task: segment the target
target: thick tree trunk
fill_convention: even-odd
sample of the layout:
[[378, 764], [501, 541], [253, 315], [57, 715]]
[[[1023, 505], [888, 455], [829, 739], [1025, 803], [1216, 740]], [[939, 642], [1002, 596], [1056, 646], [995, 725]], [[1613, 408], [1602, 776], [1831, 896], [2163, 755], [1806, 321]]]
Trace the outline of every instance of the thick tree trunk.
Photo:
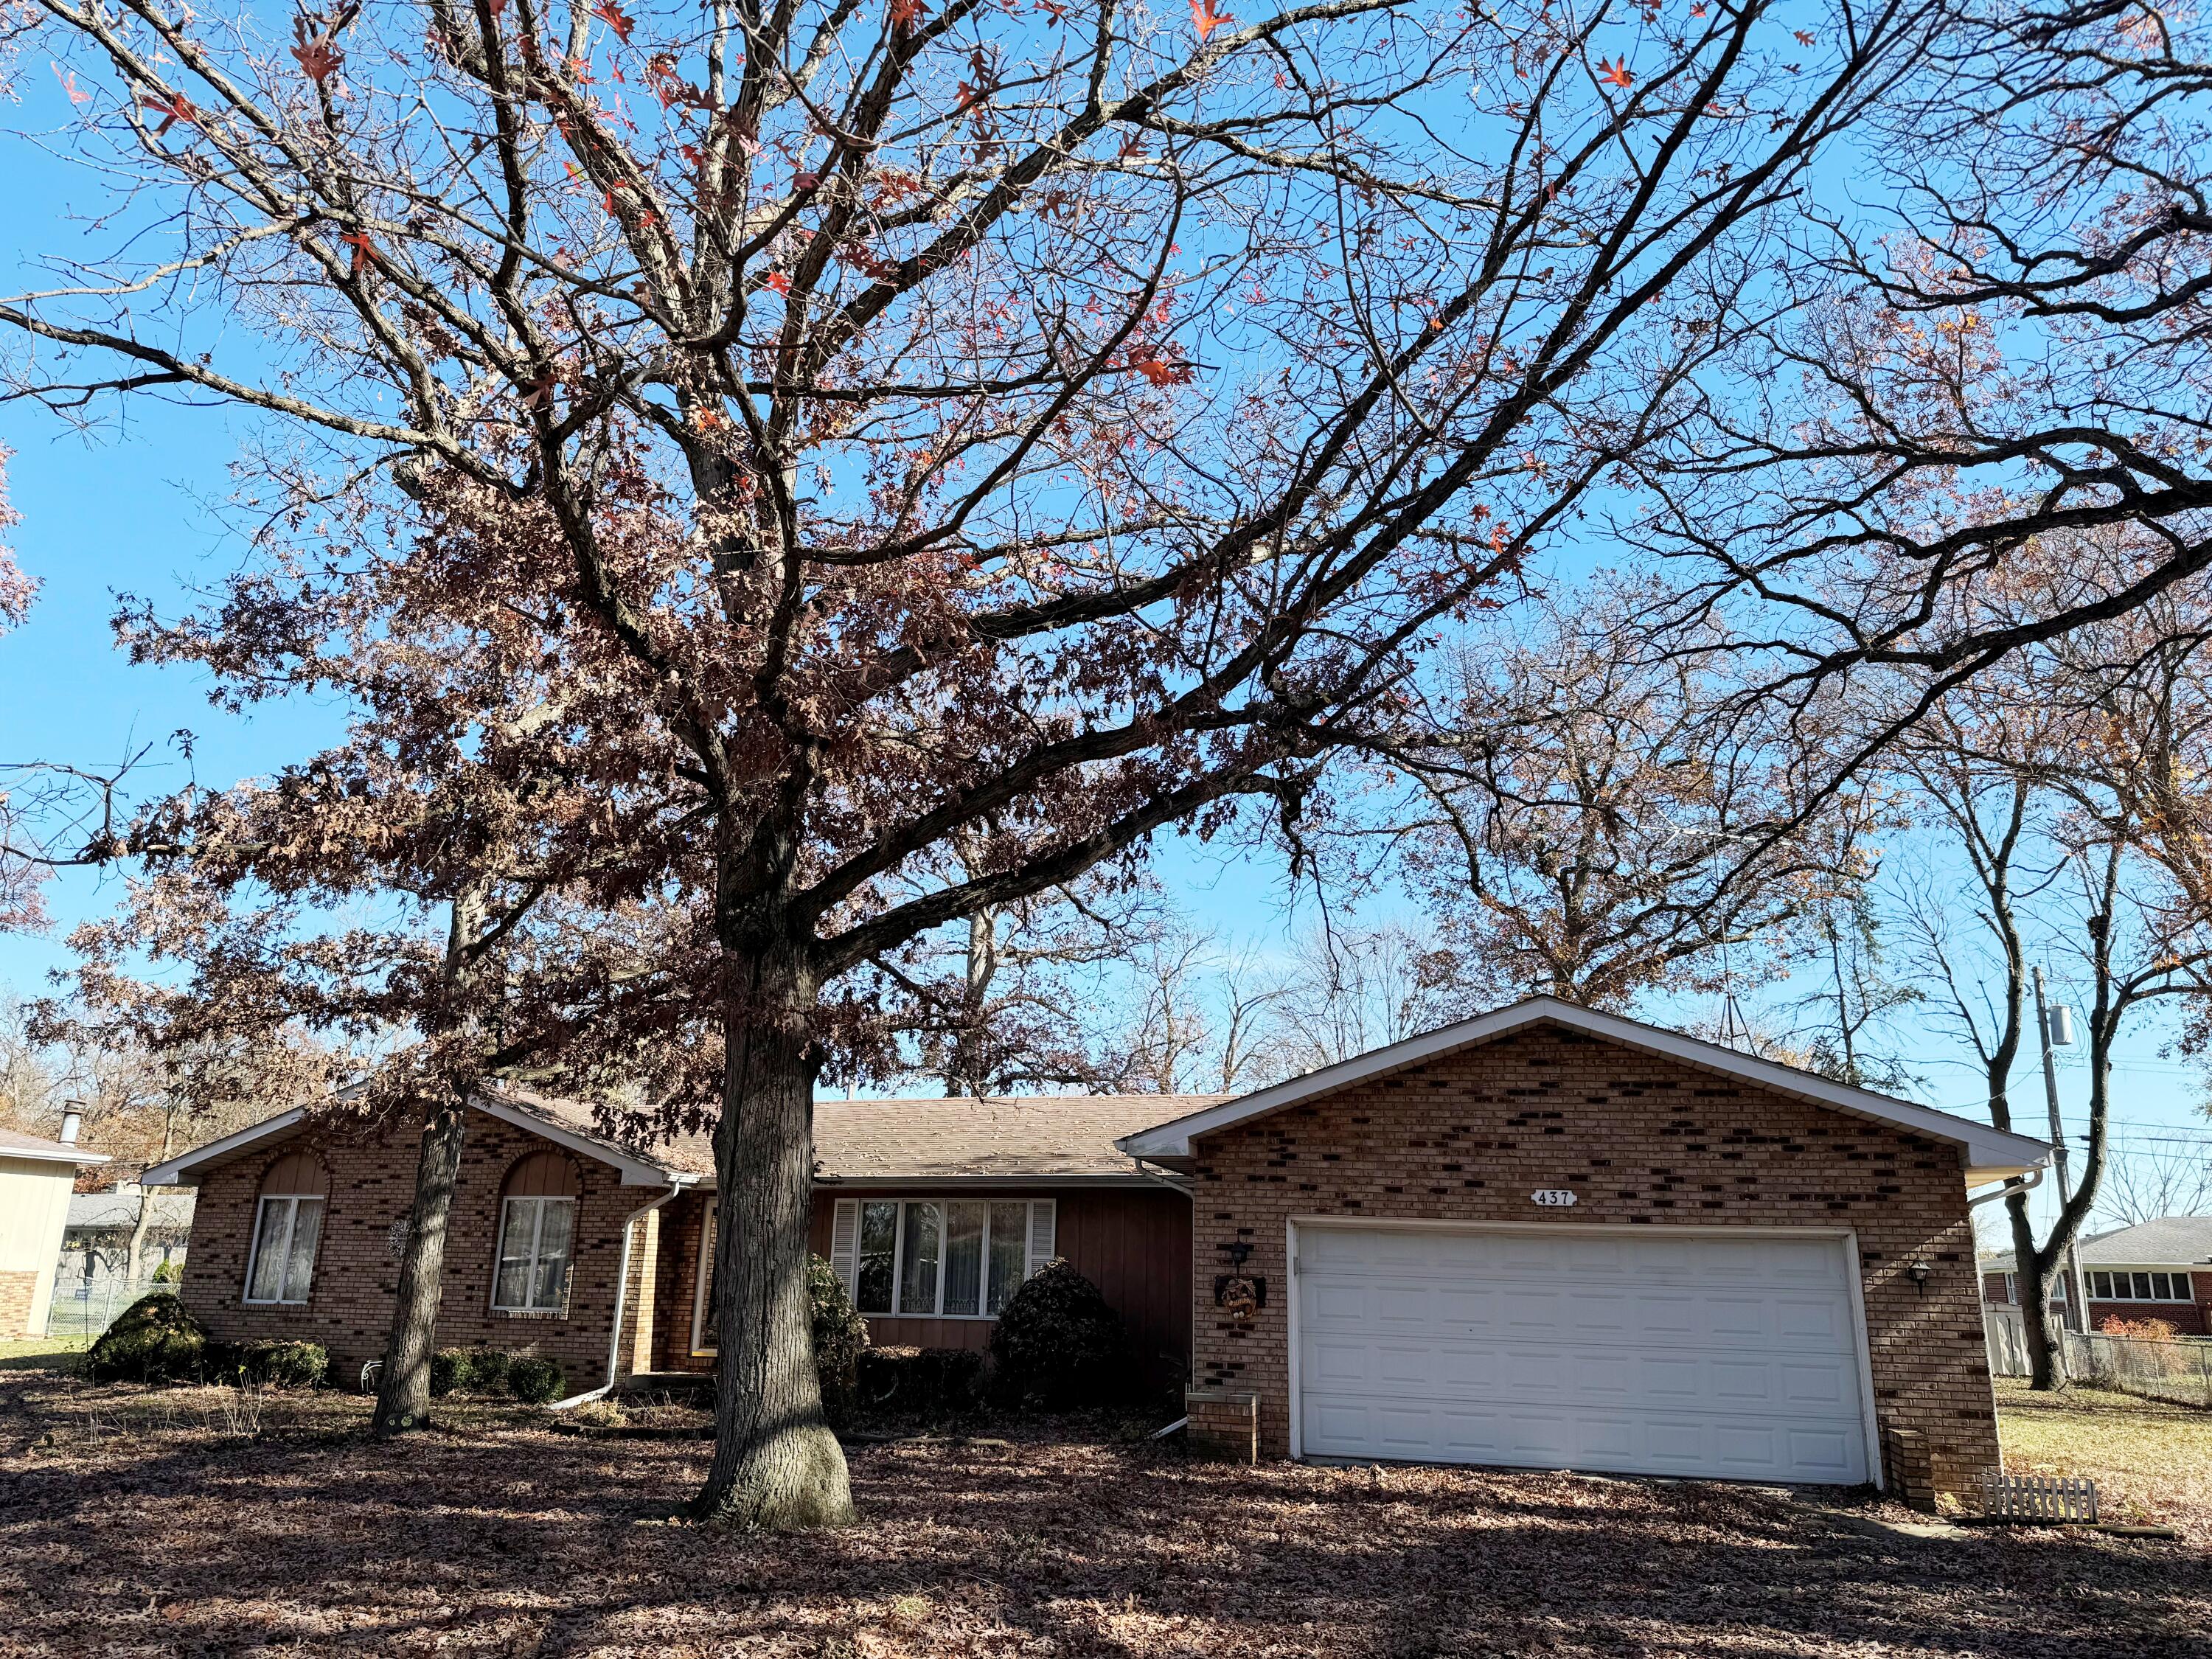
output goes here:
[[814, 990], [804, 970], [785, 962], [756, 963], [748, 1007], [733, 1006], [727, 1018], [724, 1103], [714, 1137], [718, 1186], [714, 1272], [717, 1338], [717, 1438], [707, 1482], [691, 1507], [695, 1517], [756, 1529], [785, 1530], [848, 1524], [854, 1517], [843, 1451], [823, 1419], [813, 1356], [806, 1276], [812, 1176], [811, 1103], [815, 1067], [806, 1018]]
[[2026, 1194], [2016, 1194], [2004, 1201], [2011, 1220], [2014, 1247], [2015, 1283], [2018, 1287], [2025, 1348], [2030, 1369], [2030, 1387], [2038, 1391], [2051, 1391], [2062, 1386], [2065, 1380], [2063, 1340], [2054, 1330], [2045, 1258], [2034, 1244]]
[[153, 1193], [142, 1185], [134, 1226], [128, 1243], [126, 1269], [129, 1285], [134, 1292], [140, 1280], [147, 1238], [150, 1230], [153, 1214]]
[[395, 1306], [380, 1379], [373, 1431], [379, 1435], [393, 1435], [428, 1426], [430, 1407], [430, 1361], [436, 1345], [436, 1328], [441, 1297], [443, 1259], [452, 1203], [463, 1150], [466, 1111], [458, 1097], [433, 1112], [424, 1127], [419, 1149], [416, 1194], [400, 1266]]

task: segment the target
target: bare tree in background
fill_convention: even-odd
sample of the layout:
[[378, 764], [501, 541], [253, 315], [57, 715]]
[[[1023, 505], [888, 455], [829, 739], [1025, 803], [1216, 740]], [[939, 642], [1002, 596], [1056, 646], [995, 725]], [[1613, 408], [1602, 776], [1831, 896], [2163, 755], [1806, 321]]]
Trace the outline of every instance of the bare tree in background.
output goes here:
[[2202, 1146], [2148, 1147], [2124, 1141], [2108, 1152], [2106, 1173], [2094, 1214], [2123, 1227], [2167, 1217], [2212, 1215], [2212, 1151]]
[[1827, 793], [1816, 723], [1802, 718], [1785, 727], [1731, 703], [1729, 685], [1709, 668], [1647, 650], [1638, 624], [1652, 595], [1601, 584], [1579, 606], [1517, 611], [1460, 647], [1446, 692], [1407, 726], [1388, 754], [1421, 789], [1388, 830], [1437, 923], [1439, 973], [1475, 1002], [1498, 1003], [1536, 992], [1595, 1007], [1624, 1009], [1645, 992], [1713, 992], [1768, 979], [1790, 954], [1820, 954], [1826, 946], [1792, 930], [1792, 923], [1859, 891], [1872, 872], [1859, 845], [1877, 813], [1874, 799], [1855, 789]]
[[[2212, 762], [2212, 672], [2199, 585], [2191, 583], [2064, 639], [2033, 647], [1951, 697], [1900, 753], [1899, 763], [1976, 882], [1973, 929], [1959, 929], [1953, 906], [1925, 892], [1906, 908], [1918, 963], [1937, 1007], [1969, 1042], [1984, 1071], [1991, 1121], [2008, 1129], [2021, 1116], [2012, 1079], [2032, 1030], [2026, 999], [2031, 952], [2041, 946], [2063, 952], [2081, 991], [2088, 1092], [2084, 1155], [2074, 1188], [2043, 1239], [2036, 1239], [2025, 1194], [2007, 1200], [2033, 1386], [2047, 1389], [2063, 1380], [2049, 1287], [2099, 1197], [2110, 1148], [2113, 1051], [2132, 1014], [2161, 999], [2201, 1007], [2212, 952], [2212, 926], [2193, 853], [2203, 807], [2196, 780]], [[2123, 581], [2134, 550], [2103, 539], [2069, 538], [2011, 577], [2024, 590], [2045, 581], [2072, 591]], [[2029, 1112], [2022, 1127], [2041, 1130], [2041, 1113]]]

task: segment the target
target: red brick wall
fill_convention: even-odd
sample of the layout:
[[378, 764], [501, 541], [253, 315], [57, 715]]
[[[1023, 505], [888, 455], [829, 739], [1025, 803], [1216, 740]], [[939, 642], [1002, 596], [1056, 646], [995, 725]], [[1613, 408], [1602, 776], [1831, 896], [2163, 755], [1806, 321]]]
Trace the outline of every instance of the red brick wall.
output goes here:
[[[1151, 1376], [1171, 1383], [1183, 1373], [1190, 1350], [1190, 1202], [1181, 1193], [1150, 1186], [994, 1191], [989, 1196], [1012, 1199], [1048, 1197], [1056, 1200], [1056, 1249], [1094, 1284], [1127, 1324], [1133, 1355]], [[656, 1295], [665, 1315], [655, 1341], [656, 1366], [670, 1370], [708, 1368], [711, 1362], [689, 1352], [699, 1250], [710, 1194], [682, 1198], [665, 1213], [661, 1232], [663, 1264]], [[986, 1319], [874, 1317], [868, 1320], [871, 1340], [879, 1346], [980, 1348], [987, 1346], [995, 1322]], [[895, 1190], [842, 1185], [817, 1194], [809, 1243], [815, 1254], [828, 1257], [836, 1199], [907, 1195]]]
[[[1939, 1486], [1958, 1491], [1998, 1456], [1979, 1306], [1979, 1287], [1958, 1148], [1838, 1112], [1828, 1111], [1559, 1028], [1536, 1027], [1210, 1135], [1196, 1143], [1194, 1386], [1258, 1393], [1262, 1454], [1288, 1455], [1286, 1220], [1300, 1215], [1553, 1223], [1851, 1227], [1859, 1247], [1879, 1423], [1925, 1433]], [[1225, 1318], [1212, 1304], [1211, 1264], [1227, 1261], [1219, 1247], [1241, 1240], [1253, 1246], [1245, 1270], [1271, 1281], [1267, 1304], [1247, 1325]], [[1528, 1194], [1554, 1187], [1576, 1189], [1582, 1201], [1571, 1211], [1536, 1209]], [[1905, 1274], [1916, 1258], [1935, 1269], [1923, 1294]]]
[[2203, 1335], [2208, 1333], [2203, 1299], [2206, 1295], [2208, 1275], [2195, 1275], [2195, 1282], [2200, 1302], [2195, 1304], [2169, 1302], [2104, 1302], [2090, 1299], [2091, 1330], [2100, 1330], [2109, 1317], [2133, 1323], [2153, 1320], [2172, 1325], [2178, 1335]]
[[[180, 1294], [218, 1340], [282, 1339], [318, 1341], [331, 1352], [334, 1378], [350, 1385], [366, 1360], [381, 1357], [388, 1334], [398, 1267], [389, 1249], [392, 1224], [405, 1217], [413, 1198], [416, 1146], [410, 1136], [377, 1140], [304, 1131], [255, 1146], [206, 1175], [201, 1185]], [[440, 1346], [489, 1346], [544, 1354], [560, 1361], [570, 1392], [605, 1382], [623, 1221], [656, 1196], [651, 1188], [621, 1187], [617, 1170], [592, 1160], [577, 1159], [580, 1194], [568, 1306], [561, 1315], [508, 1314], [490, 1310], [501, 1187], [508, 1170], [549, 1143], [515, 1126], [471, 1113], [450, 1222], [439, 1328]], [[242, 1299], [261, 1176], [279, 1158], [303, 1145], [312, 1146], [331, 1171], [331, 1192], [307, 1303], [302, 1306], [247, 1306]]]
[[27, 1334], [30, 1314], [39, 1274], [32, 1271], [0, 1271], [0, 1339], [21, 1338]]

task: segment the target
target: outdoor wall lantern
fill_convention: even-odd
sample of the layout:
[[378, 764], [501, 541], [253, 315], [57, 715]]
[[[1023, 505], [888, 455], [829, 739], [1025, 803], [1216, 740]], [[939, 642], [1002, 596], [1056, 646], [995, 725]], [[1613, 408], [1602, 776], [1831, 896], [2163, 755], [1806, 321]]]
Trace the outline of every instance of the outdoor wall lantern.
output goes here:
[[1910, 1264], [1907, 1269], [1908, 1275], [1915, 1285], [1917, 1291], [1924, 1297], [1926, 1285], [1933, 1271], [1929, 1263], [1923, 1260], [1916, 1260]]

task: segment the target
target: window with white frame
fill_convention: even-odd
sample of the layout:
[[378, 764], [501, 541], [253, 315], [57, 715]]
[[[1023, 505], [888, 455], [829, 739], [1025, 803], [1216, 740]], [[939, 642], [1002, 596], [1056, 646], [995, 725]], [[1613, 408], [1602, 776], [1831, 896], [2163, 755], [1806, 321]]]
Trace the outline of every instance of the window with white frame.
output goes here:
[[493, 1305], [495, 1310], [519, 1313], [557, 1313], [563, 1310], [568, 1284], [576, 1200], [565, 1196], [509, 1196], [503, 1200], [501, 1236]]
[[319, 1195], [264, 1195], [260, 1200], [246, 1301], [252, 1304], [302, 1304], [307, 1301], [326, 1200]]
[[[2066, 1277], [2062, 1274], [2050, 1279], [2046, 1287], [2047, 1299], [2055, 1304], [2065, 1304], [2069, 1294]], [[2006, 1272], [2003, 1275], [2004, 1289], [2004, 1302], [2017, 1305], [2020, 1302], [2017, 1273]]]
[[2194, 1298], [2189, 1273], [2132, 1270], [2089, 1272], [2089, 1294], [2097, 1300], [2189, 1303]]
[[1051, 1200], [915, 1198], [838, 1200], [833, 1213], [831, 1261], [860, 1312], [877, 1316], [996, 1318], [1017, 1286], [1056, 1254], [1056, 1202]]
[[262, 1182], [243, 1300], [254, 1305], [302, 1305], [309, 1297], [329, 1190], [328, 1175], [311, 1152], [299, 1151], [285, 1155], [266, 1172]]

